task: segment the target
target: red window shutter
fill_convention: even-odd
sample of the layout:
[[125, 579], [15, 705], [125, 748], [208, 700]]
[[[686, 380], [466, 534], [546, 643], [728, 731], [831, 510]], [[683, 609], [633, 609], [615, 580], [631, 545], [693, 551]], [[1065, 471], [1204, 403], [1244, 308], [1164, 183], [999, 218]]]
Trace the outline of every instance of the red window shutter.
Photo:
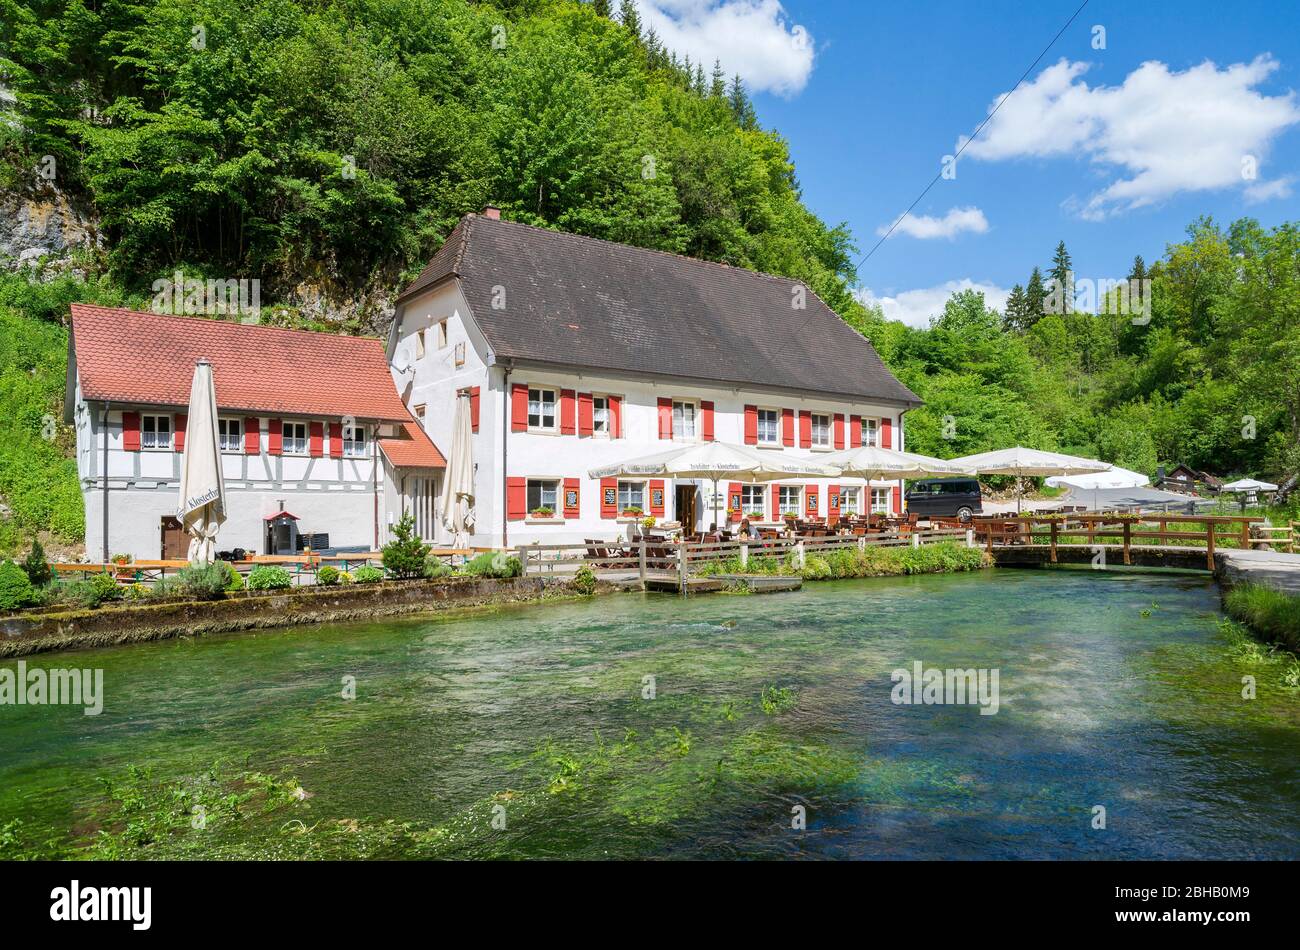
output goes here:
[[892, 448], [892, 420], [887, 417], [881, 419], [881, 447], [888, 449]]
[[662, 398], [657, 399], [658, 413], [658, 432], [660, 440], [670, 440], [672, 436], [672, 398]]
[[575, 435], [577, 431], [576, 420], [576, 392], [571, 389], [563, 389], [560, 394], [560, 435]]
[[122, 428], [123, 450], [128, 451], [141, 451], [140, 413], [136, 412], [122, 412]]
[[827, 510], [827, 514], [828, 522], [837, 522], [840, 516], [840, 486], [832, 484], [828, 487]]
[[283, 450], [282, 445], [282, 420], [278, 419], [270, 419], [268, 422], [268, 453], [271, 455], [281, 455]]
[[812, 435], [811, 412], [806, 410], [799, 411], [799, 445], [803, 448], [812, 448]]
[[526, 516], [527, 492], [526, 478], [521, 477], [507, 477], [507, 519], [513, 521], [525, 520]]
[[246, 417], [244, 421], [244, 454], [255, 455], [260, 453], [260, 419], [256, 417]]
[[850, 418], [850, 447], [855, 448], [863, 446], [862, 432], [863, 434], [862, 420], [860, 416], [855, 415]]
[[741, 507], [742, 503], [742, 484], [737, 482], [733, 482], [729, 484], [727, 506], [731, 512], [729, 520], [734, 523], [740, 521], [742, 517]]
[[580, 478], [566, 478], [563, 482], [563, 513], [565, 518], [580, 518]]
[[341, 458], [343, 454], [342, 445], [343, 422], [340, 419], [329, 422], [328, 456], [331, 458]]
[[621, 419], [621, 397], [615, 396], [609, 396], [608, 399], [611, 433], [612, 438], [622, 438]]
[[178, 413], [174, 417], [174, 450], [177, 452], [182, 452], [184, 448], [185, 438], [187, 427], [187, 415]]
[[309, 455], [312, 457], [322, 457], [324, 451], [323, 444], [324, 432], [323, 423], [319, 421], [309, 422]]
[[[665, 516], [666, 503], [665, 502], [664, 480], [657, 479], [649, 481], [650, 501], [650, 514], [657, 518], [661, 518]], [[656, 498], [658, 499], [657, 505]]]
[[528, 425], [528, 384], [514, 383], [512, 389], [512, 403], [511, 426], [512, 431], [527, 431]]
[[480, 415], [481, 387], [475, 386], [470, 388], [470, 405], [471, 429], [475, 432], [479, 431], [480, 419]]
[[782, 442], [784, 446], [791, 447], [795, 444], [794, 414], [792, 409], [782, 408]]
[[814, 520], [818, 519], [820, 515], [819, 506], [819, 488], [815, 485], [806, 485], [804, 491], [805, 509], [806, 517], [810, 520]]
[[758, 445], [758, 410], [756, 406], [750, 405], [744, 406], [744, 443], [750, 445]]
[[833, 423], [833, 445], [836, 450], [840, 450], [845, 448], [845, 416], [841, 413], [835, 413]]
[[701, 401], [702, 427], [702, 437], [704, 441], [714, 441], [715, 437], [714, 430], [714, 403], [711, 401]]
[[780, 520], [780, 485], [773, 484], [771, 492], [771, 503], [772, 507], [771, 514], [773, 520]]
[[593, 396], [589, 393], [579, 393], [577, 397], [578, 433], [579, 437], [589, 437], [593, 435], [594, 425]]
[[892, 507], [893, 513], [897, 515], [901, 513], [901, 488], [897, 486], [892, 488]]
[[604, 478], [600, 480], [601, 504], [601, 519], [613, 519], [618, 516], [617, 499], [617, 478]]

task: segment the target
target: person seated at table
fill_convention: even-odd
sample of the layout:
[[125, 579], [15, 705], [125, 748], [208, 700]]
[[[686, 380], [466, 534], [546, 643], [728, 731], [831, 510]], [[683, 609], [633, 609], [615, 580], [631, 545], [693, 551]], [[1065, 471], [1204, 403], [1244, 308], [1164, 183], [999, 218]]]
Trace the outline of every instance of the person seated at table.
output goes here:
[[759, 532], [751, 524], [747, 517], [743, 517], [740, 522], [738, 532], [738, 537], [740, 540], [759, 539]]

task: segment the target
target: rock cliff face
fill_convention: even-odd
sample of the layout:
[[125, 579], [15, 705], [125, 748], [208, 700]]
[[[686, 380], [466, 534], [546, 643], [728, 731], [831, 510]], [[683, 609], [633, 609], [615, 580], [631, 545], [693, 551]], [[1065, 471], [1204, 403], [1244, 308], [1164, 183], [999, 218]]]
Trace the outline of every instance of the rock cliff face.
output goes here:
[[11, 267], [34, 262], [44, 258], [67, 258], [73, 250], [103, 247], [97, 221], [93, 213], [75, 204], [53, 184], [43, 183], [27, 192], [0, 192], [0, 265]]

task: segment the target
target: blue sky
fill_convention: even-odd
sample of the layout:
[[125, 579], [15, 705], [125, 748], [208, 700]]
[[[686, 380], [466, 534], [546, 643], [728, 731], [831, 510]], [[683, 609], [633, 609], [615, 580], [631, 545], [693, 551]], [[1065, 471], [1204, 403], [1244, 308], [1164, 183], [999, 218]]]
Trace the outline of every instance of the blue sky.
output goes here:
[[[894, 316], [920, 325], [960, 281], [988, 286], [990, 298], [1024, 280], [1034, 263], [1046, 267], [1058, 239], [1067, 241], [1078, 277], [1123, 278], [1136, 252], [1153, 262], [1202, 213], [1226, 223], [1247, 214], [1267, 225], [1300, 218], [1300, 95], [1300, 2], [1165, 0], [1093, 0], [956, 164], [956, 178], [938, 181], [904, 224], [860, 268], [860, 283]], [[741, 72], [751, 85], [761, 122], [789, 140], [806, 203], [828, 222], [848, 222], [864, 255], [939, 170], [942, 156], [953, 153], [1077, 8], [1082, 0], [938, 0], [888, 3], [835, 0], [640, 0], [642, 11], [677, 46]], [[1105, 27], [1105, 49], [1094, 49], [1095, 26]]]

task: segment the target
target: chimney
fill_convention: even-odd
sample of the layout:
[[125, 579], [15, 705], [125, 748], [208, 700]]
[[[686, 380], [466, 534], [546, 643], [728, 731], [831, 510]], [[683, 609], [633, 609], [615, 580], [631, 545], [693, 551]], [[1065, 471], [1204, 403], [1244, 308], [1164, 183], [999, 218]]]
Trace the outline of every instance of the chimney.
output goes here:
[[491, 220], [500, 220], [500, 209], [489, 205], [484, 207], [482, 212], [482, 216]]

